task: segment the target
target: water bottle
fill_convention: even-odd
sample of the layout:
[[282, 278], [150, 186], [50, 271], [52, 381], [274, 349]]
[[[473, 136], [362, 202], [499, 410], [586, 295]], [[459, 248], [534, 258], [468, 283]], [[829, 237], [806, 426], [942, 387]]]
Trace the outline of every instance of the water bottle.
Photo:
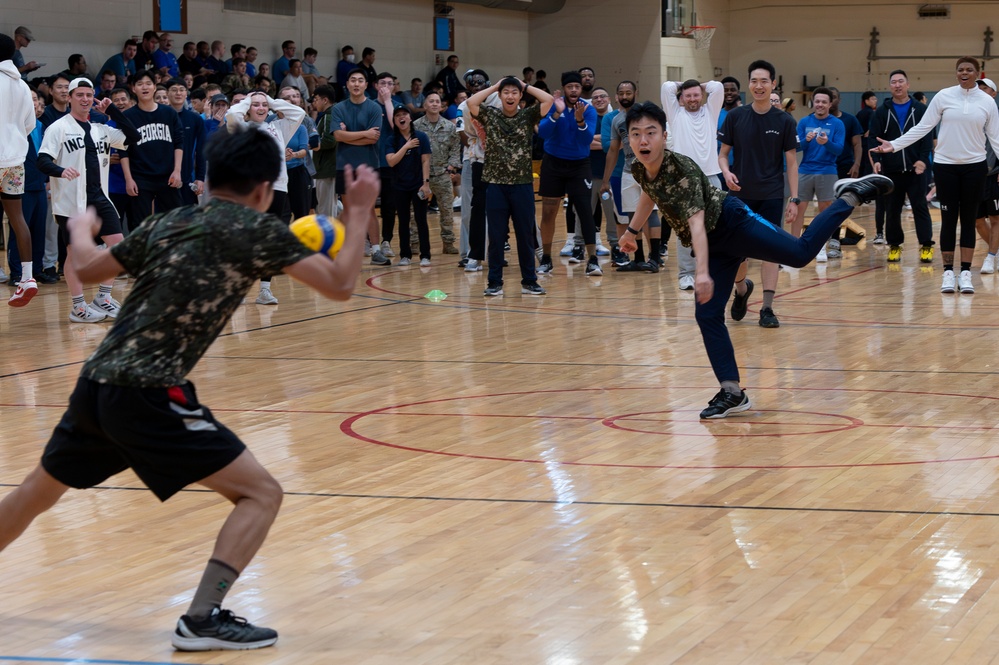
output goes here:
[[608, 192], [603, 192], [601, 195], [601, 199], [604, 201], [608, 201], [611, 197], [611, 194]]

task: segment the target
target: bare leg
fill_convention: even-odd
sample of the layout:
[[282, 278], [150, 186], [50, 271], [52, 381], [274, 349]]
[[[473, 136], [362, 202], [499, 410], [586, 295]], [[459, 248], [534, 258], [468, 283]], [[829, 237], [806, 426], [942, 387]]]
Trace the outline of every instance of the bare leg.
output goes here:
[[282, 489], [276, 480], [262, 467], [249, 450], [245, 451], [224, 469], [199, 482], [230, 500], [235, 505], [217, 537], [212, 559], [224, 562], [240, 573], [253, 558], [263, 543], [278, 513], [283, 497]]
[[976, 229], [981, 239], [988, 244], [990, 244], [990, 251], [992, 251], [990, 242], [991, 234], [991, 226], [988, 218], [984, 217], [976, 219]]
[[66, 249], [66, 258], [64, 266], [64, 275], [66, 279], [69, 292], [71, 297], [83, 294], [84, 290], [82, 282], [75, 271], [72, 259], [72, 247], [68, 245]]
[[[120, 234], [113, 234], [101, 237], [108, 249], [124, 240], [124, 235], [119, 233]], [[109, 279], [101, 284], [109, 287], [113, 286], [114, 278]]]
[[561, 198], [545, 197], [542, 204], [542, 216], [540, 228], [542, 248], [543, 255], [551, 256], [551, 248], [553, 241], [556, 220], [559, 209], [561, 205]]
[[990, 229], [990, 236], [988, 240], [989, 252], [994, 254], [999, 252], [999, 217], [989, 217]]
[[56, 480], [39, 464], [25, 479], [22, 484], [6, 495], [0, 503], [0, 552], [21, 535], [36, 517], [51, 508], [69, 488]]
[[735, 291], [740, 296], [744, 296], [748, 288], [745, 282], [748, 271], [748, 262], [744, 260], [739, 267], [735, 279]]
[[[32, 246], [30, 233], [23, 215], [21, 199], [2, 199], [2, 206], [7, 216], [16, 239], [18, 251], [22, 262], [30, 262], [32, 258]], [[10, 266], [11, 270], [20, 271], [20, 266]], [[33, 275], [23, 275], [22, 279], [31, 279]], [[34, 268], [41, 271], [41, 265]]]

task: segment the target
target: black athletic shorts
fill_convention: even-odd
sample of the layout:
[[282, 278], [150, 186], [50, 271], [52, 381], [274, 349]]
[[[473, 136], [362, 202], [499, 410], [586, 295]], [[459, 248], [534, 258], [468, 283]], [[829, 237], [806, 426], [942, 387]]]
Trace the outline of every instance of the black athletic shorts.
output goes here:
[[538, 194], [544, 198], [558, 198], [577, 195], [585, 196], [588, 202], [592, 188], [592, 169], [589, 157], [578, 160], [566, 160], [545, 153], [543, 158], [539, 178], [539, 187]]
[[[101, 228], [99, 234], [100, 237], [122, 233], [121, 221], [117, 211], [110, 201], [106, 198], [94, 200], [88, 200], [87, 207], [94, 206], [97, 214], [101, 221]], [[68, 244], [69, 240], [67, 225], [68, 217], [55, 215], [55, 219], [59, 227], [59, 230]]]
[[992, 217], [999, 216], [999, 183], [996, 175], [990, 175], [986, 177], [983, 199], [980, 204], [978, 211], [977, 218]]
[[245, 444], [231, 431], [214, 419], [210, 411], [198, 403], [193, 383], [173, 387], [137, 388], [104, 384], [80, 377], [70, 399], [69, 406], [53, 433], [42, 456], [42, 464], [46, 471], [61, 483], [79, 489], [91, 487], [130, 467], [161, 501], [165, 501], [178, 491], [223, 469], [245, 451]]

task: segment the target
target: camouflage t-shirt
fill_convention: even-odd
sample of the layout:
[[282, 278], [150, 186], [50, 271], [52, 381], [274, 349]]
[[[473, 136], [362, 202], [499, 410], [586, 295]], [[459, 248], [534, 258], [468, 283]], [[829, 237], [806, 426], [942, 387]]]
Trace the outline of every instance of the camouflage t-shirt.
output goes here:
[[133, 387], [168, 387], [183, 383], [185, 377], [218, 336], [256, 279], [280, 273], [282, 269], [314, 254], [277, 218], [228, 201], [214, 200], [201, 207], [184, 207], [151, 217], [109, 251], [136, 280], [110, 332], [84, 366], [81, 375], [96, 382]]
[[533, 183], [532, 158], [532, 147], [534, 128], [541, 118], [540, 104], [535, 104], [520, 110], [514, 117], [507, 117], [502, 110], [480, 105], [478, 119], [485, 129], [487, 138], [485, 146], [485, 159], [482, 178], [484, 182], [509, 185]]
[[664, 159], [656, 177], [650, 181], [643, 163], [636, 160], [632, 167], [632, 174], [636, 182], [659, 208], [660, 215], [676, 233], [682, 245], [687, 247], [691, 246], [691, 235], [687, 219], [703, 209], [705, 231], [710, 232], [716, 227], [727, 193], [712, 186], [708, 179], [691, 158], [666, 150]]

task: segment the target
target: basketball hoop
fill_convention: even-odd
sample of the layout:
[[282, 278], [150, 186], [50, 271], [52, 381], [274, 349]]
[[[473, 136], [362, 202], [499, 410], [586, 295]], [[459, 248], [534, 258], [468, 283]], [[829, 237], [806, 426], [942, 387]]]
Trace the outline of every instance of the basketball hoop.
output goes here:
[[713, 35], [716, 30], [716, 26], [692, 26], [682, 33], [686, 36], [692, 36], [695, 41], [695, 49], [700, 50], [705, 50], [709, 49]]

